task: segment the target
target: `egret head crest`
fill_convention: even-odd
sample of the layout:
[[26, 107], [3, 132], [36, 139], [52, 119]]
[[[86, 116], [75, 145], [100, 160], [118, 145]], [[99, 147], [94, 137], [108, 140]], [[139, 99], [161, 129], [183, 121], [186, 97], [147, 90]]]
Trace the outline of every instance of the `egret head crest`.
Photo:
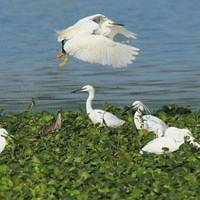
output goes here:
[[144, 104], [140, 101], [134, 101], [132, 104], [132, 108], [136, 109], [140, 109], [141, 111], [145, 111], [146, 113], [151, 114], [151, 112], [149, 108]]

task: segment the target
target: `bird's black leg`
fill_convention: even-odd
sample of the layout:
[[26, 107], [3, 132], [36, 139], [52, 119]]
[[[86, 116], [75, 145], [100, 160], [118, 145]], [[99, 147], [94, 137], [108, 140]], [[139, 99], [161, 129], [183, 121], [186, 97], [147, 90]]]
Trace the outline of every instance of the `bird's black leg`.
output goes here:
[[65, 52], [64, 47], [66, 40], [62, 40], [61, 45], [62, 43], [62, 53], [65, 54], [66, 54], [66, 50]]
[[66, 41], [67, 40], [62, 40], [61, 45], [62, 43], [62, 49], [60, 53], [59, 51], [59, 54], [55, 57], [53, 58], [56, 60], [57, 60], [62, 57], [66, 55], [66, 51], [64, 49], [64, 45]]

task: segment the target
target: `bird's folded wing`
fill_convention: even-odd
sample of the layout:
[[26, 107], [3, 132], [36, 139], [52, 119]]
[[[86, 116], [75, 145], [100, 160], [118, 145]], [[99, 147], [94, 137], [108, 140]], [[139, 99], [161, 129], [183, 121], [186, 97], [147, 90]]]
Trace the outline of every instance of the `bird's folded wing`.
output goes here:
[[136, 39], [136, 34], [127, 30], [125, 27], [118, 25], [112, 25], [110, 28], [110, 33], [106, 36], [112, 39], [116, 36], [115, 35], [119, 34], [123, 35], [128, 38], [131, 38]]
[[63, 40], [68, 40], [79, 35], [86, 34], [92, 34], [95, 30], [99, 28], [98, 24], [90, 20], [85, 18], [84, 20], [80, 20], [72, 26], [69, 27], [63, 30], [56, 30], [57, 37], [57, 41], [60, 42]]
[[144, 151], [154, 153], [160, 154], [164, 152], [163, 149], [164, 148], [168, 148], [170, 153], [173, 150], [171, 149], [176, 150], [176, 146], [178, 150], [178, 147], [182, 144], [176, 144], [175, 140], [173, 138], [167, 137], [159, 137], [161, 138], [156, 138], [146, 144], [142, 149], [142, 151]]
[[104, 65], [111, 65], [114, 67], [124, 67], [132, 63], [132, 62], [138, 54], [139, 49], [136, 48], [125, 44], [121, 44], [117, 42], [115, 42], [110, 39], [100, 35], [80, 35], [82, 36], [75, 37], [65, 43], [64, 49], [68, 54], [77, 58], [81, 60], [86, 61], [92, 63], [98, 63]]

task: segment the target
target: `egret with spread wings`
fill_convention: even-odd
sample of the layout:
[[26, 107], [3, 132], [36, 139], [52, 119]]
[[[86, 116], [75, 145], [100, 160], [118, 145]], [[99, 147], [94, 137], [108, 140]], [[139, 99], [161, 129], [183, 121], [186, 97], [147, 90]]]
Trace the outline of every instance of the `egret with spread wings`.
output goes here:
[[116, 35], [120, 34], [128, 38], [136, 39], [136, 34], [129, 31], [121, 24], [115, 22], [109, 19], [105, 16], [101, 14], [98, 14], [90, 16], [81, 19], [73, 25], [64, 30], [56, 31], [58, 36], [57, 40], [62, 43], [62, 50], [60, 54], [56, 58], [64, 57], [64, 61], [58, 65], [62, 67], [68, 62], [67, 54], [79, 59], [87, 62], [100, 64], [105, 65], [111, 65], [114, 67], [124, 67], [132, 63], [135, 59], [139, 52], [138, 48], [125, 44], [120, 43], [113, 40]]

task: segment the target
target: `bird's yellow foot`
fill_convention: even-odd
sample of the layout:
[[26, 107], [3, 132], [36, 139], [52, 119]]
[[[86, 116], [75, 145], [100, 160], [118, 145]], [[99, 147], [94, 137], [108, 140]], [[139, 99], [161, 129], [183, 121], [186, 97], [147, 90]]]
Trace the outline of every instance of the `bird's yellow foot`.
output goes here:
[[57, 56], [52, 59], [57, 60], [62, 57], [66, 55], [67, 54], [63, 51], [61, 51]]
[[63, 67], [67, 64], [68, 60], [67, 55], [65, 55], [64, 58], [63, 62], [62, 62], [57, 66], [62, 67]]

